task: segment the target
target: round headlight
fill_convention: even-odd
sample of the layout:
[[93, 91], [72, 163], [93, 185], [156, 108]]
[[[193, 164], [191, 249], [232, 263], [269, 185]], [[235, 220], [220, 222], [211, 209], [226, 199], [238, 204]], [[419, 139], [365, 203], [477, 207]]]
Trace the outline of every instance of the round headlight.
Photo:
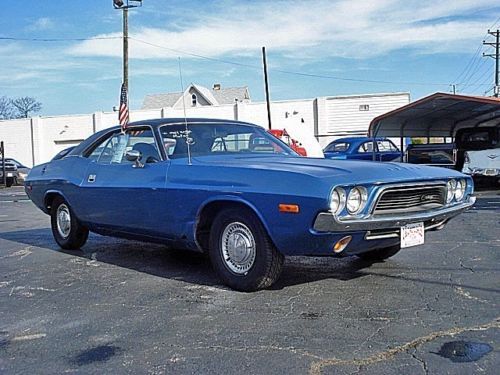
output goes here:
[[457, 184], [456, 180], [449, 180], [446, 186], [447, 188], [446, 203], [450, 203], [452, 201], [455, 194], [455, 191]]
[[367, 191], [364, 187], [359, 186], [352, 188], [349, 193], [347, 199], [346, 206], [349, 213], [353, 214], [357, 213], [363, 209], [366, 204], [367, 198]]
[[457, 181], [454, 195], [456, 201], [461, 201], [463, 198], [465, 193], [466, 187], [466, 183], [465, 179], [461, 179]]
[[344, 189], [339, 187], [338, 187], [333, 190], [332, 191], [330, 197], [330, 211], [335, 214], [339, 213], [344, 209], [346, 200], [346, 194]]

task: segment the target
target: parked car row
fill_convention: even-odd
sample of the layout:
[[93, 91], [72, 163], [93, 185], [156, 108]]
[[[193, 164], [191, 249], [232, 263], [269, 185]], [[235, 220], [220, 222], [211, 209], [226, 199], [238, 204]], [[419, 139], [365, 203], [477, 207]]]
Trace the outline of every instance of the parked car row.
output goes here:
[[[451, 168], [472, 176], [496, 180], [500, 179], [500, 127], [480, 127], [466, 128], [458, 130], [453, 143], [441, 143], [411, 144], [407, 146], [403, 159], [409, 163]], [[349, 137], [335, 140], [324, 148], [325, 158], [335, 159], [390, 161], [401, 161], [401, 153], [397, 146], [389, 139], [383, 138]]]

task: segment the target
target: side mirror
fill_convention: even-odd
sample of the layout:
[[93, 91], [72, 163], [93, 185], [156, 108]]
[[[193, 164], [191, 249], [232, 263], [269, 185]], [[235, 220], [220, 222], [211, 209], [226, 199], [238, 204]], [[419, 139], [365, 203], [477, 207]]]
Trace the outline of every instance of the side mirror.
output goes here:
[[125, 156], [127, 160], [127, 161], [134, 162], [133, 168], [143, 168], [144, 166], [144, 164], [140, 161], [142, 157], [142, 155], [140, 151], [136, 150], [130, 150], [126, 152]]

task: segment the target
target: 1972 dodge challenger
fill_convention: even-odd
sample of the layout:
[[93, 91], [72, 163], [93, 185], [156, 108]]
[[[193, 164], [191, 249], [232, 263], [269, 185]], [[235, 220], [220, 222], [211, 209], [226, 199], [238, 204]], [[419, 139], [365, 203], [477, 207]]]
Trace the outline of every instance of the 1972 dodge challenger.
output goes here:
[[105, 235], [162, 243], [178, 248], [207, 252], [216, 271], [224, 283], [237, 290], [252, 291], [268, 287], [279, 278], [285, 255], [332, 256], [355, 255], [372, 261], [383, 260], [396, 254], [401, 248], [423, 244], [425, 231], [441, 229], [448, 220], [474, 204], [473, 185], [471, 178], [453, 170], [415, 165], [303, 158], [282, 142], [257, 125], [235, 121], [202, 119], [159, 119], [132, 123], [124, 133], [117, 127], [97, 132], [64, 156], [33, 168], [26, 181], [25, 188], [30, 198], [41, 210], [50, 215], [53, 235], [59, 246], [65, 249], [77, 249], [84, 245], [90, 231]]

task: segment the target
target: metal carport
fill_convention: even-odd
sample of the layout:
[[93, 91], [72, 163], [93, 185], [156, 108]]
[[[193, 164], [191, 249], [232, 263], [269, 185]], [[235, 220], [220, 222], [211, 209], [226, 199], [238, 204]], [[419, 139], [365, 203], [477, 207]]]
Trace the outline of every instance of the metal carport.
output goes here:
[[483, 126], [494, 126], [500, 124], [500, 99], [492, 97], [481, 97], [458, 95], [443, 93], [436, 93], [429, 96], [374, 118], [370, 124], [368, 133], [370, 137], [453, 137], [458, 129], [466, 127]]
[[403, 141], [404, 137], [449, 137], [454, 138], [457, 130], [461, 128], [487, 126], [498, 126], [500, 122], [500, 99], [492, 97], [482, 97], [459, 95], [444, 93], [436, 93], [374, 118], [369, 125], [368, 136], [373, 137], [399, 137], [402, 156], [404, 147]]

